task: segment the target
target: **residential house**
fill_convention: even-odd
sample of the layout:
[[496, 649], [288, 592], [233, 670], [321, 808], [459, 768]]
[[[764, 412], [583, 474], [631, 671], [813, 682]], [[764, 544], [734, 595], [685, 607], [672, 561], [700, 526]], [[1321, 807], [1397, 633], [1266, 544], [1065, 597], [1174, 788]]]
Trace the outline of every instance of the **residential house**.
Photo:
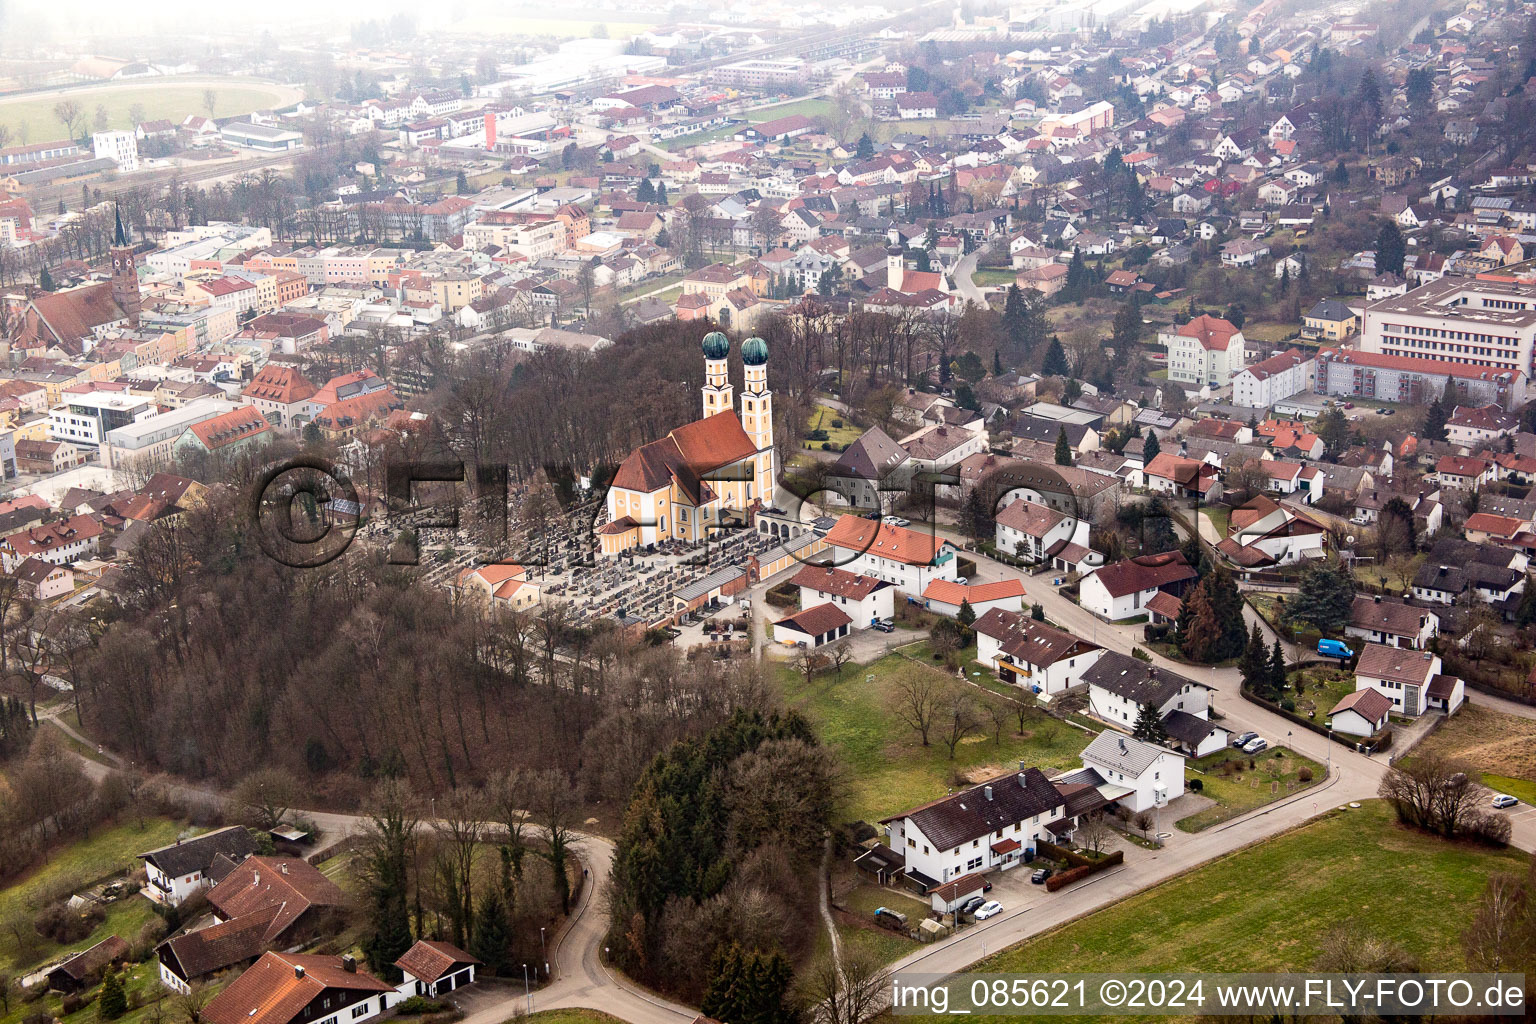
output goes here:
[[956, 549], [950, 542], [929, 531], [911, 529], [853, 515], [842, 515], [825, 536], [828, 545], [838, 550], [839, 565], [847, 571], [887, 581], [909, 595], [920, 595], [934, 578], [954, 581], [957, 575]]
[[968, 604], [975, 615], [981, 616], [994, 609], [1016, 612], [1021, 611], [1025, 589], [1020, 579], [1010, 578], [993, 582], [968, 584], [939, 579], [931, 581], [921, 595], [928, 610], [945, 616], [956, 617], [964, 605]]
[[402, 997], [419, 996], [428, 999], [435, 999], [475, 982], [476, 969], [484, 965], [481, 961], [450, 943], [419, 938], [394, 964], [402, 973], [402, 981], [396, 988]]
[[1350, 621], [1345, 630], [1347, 635], [1385, 646], [1418, 650], [1426, 649], [1429, 642], [1439, 631], [1440, 617], [1433, 611], [1381, 596], [1357, 595], [1352, 604]]
[[1379, 690], [1372, 688], [1362, 688], [1345, 696], [1328, 713], [1328, 727], [1335, 732], [1364, 738], [1375, 735], [1387, 727], [1393, 708], [1393, 702]]
[[1172, 724], [1180, 733], [1176, 737], [1170, 729], [1170, 738], [1182, 746], [1193, 756], [1198, 757], [1222, 748], [1226, 742], [1226, 731], [1210, 722], [1211, 687], [1118, 652], [1106, 652], [1081, 676], [1088, 689], [1088, 706], [1091, 714], [1122, 729], [1133, 729], [1144, 706], [1151, 707], [1165, 725]]
[[873, 621], [893, 617], [895, 588], [890, 582], [854, 573], [832, 566], [807, 565], [788, 581], [800, 589], [800, 608], [807, 609], [823, 604], [831, 604], [839, 608], [860, 628], [870, 625]]
[[1462, 679], [1443, 675], [1441, 657], [1431, 652], [1367, 644], [1360, 655], [1356, 668], [1356, 689], [1374, 689], [1390, 701], [1394, 713], [1416, 717], [1430, 710], [1439, 710], [1454, 714], [1466, 698]]
[[1084, 576], [1079, 585], [1079, 599], [1083, 607], [1102, 619], [1120, 621], [1145, 614], [1148, 603], [1157, 594], [1166, 593], [1176, 598], [1182, 598], [1184, 591], [1198, 575], [1179, 551], [1142, 555], [1103, 566]]
[[1158, 340], [1168, 351], [1168, 376], [1170, 381], [1198, 386], [1207, 384], [1214, 388], [1223, 387], [1230, 383], [1232, 375], [1245, 364], [1245, 340], [1241, 331], [1228, 321], [1204, 314], [1171, 331], [1159, 332]]
[[1088, 547], [1091, 525], [1089, 521], [1031, 501], [1015, 499], [995, 515], [995, 542], [999, 551], [1013, 555], [1031, 564], [1049, 563], [1053, 568], [1070, 572], [1085, 572], [1103, 564], [1103, 555]]
[[1131, 792], [1118, 801], [1134, 813], [1164, 806], [1184, 793], [1185, 756], [1171, 749], [1139, 740], [1120, 732], [1105, 729], [1079, 754], [1084, 768], [1096, 773], [1107, 786], [1128, 788]]
[[785, 645], [814, 649], [848, 636], [852, 629], [853, 619], [841, 608], [829, 602], [809, 607], [772, 623], [774, 641]]
[[228, 866], [237, 863], [252, 855], [256, 848], [250, 832], [242, 826], [228, 826], [138, 855], [145, 863], [147, 884], [139, 891], [151, 901], [177, 907], [193, 894], [212, 885], [214, 880], [209, 874], [217, 860]]
[[1046, 701], [1081, 684], [1083, 675], [1105, 652], [1095, 644], [1030, 617], [1021, 611], [995, 608], [979, 616], [973, 626], [977, 634], [977, 659], [980, 664], [996, 668], [1000, 680], [1027, 688]]
[[1232, 564], [1245, 568], [1292, 564], [1298, 561], [1325, 558], [1327, 552], [1328, 530], [1322, 523], [1295, 509], [1278, 503], [1261, 494], [1231, 512], [1228, 535], [1216, 547]]
[[254, 964], [209, 1001], [199, 1016], [207, 1024], [363, 1024], [378, 1017], [393, 1003], [389, 997], [396, 994], [394, 987], [360, 969], [351, 956], [307, 955], [267, 951]]
[[1312, 389], [1314, 380], [1315, 358], [1299, 349], [1291, 349], [1235, 371], [1231, 376], [1233, 404], [1244, 408], [1268, 409], [1287, 398]]

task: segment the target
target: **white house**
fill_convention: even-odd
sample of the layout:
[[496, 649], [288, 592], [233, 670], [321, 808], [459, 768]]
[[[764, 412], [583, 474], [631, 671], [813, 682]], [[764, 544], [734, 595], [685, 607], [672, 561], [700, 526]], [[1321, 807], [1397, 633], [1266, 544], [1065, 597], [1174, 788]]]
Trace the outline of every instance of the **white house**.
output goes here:
[[1457, 406], [1446, 422], [1447, 439], [1450, 444], [1468, 448], [1480, 447], [1492, 441], [1515, 433], [1519, 428], [1519, 417], [1505, 411], [1495, 404], [1481, 407]]
[[1103, 555], [1089, 548], [1091, 524], [1087, 519], [1069, 515], [1041, 504], [1025, 500], [1015, 500], [995, 516], [995, 542], [999, 551], [1013, 555], [1033, 564], [1048, 562], [1052, 567], [1066, 571], [1083, 571], [1103, 564]]
[[1330, 727], [1337, 732], [1360, 737], [1369, 737], [1381, 731], [1388, 723], [1393, 707], [1392, 702], [1377, 689], [1366, 688], [1357, 690], [1341, 699], [1329, 713]]
[[1291, 350], [1234, 371], [1231, 376], [1233, 404], [1246, 408], [1267, 409], [1290, 397], [1313, 387], [1316, 358], [1297, 349]]
[[1210, 722], [1211, 687], [1117, 652], [1106, 652], [1081, 678], [1088, 688], [1089, 710], [1096, 717], [1124, 729], [1134, 728], [1143, 705], [1150, 705], [1158, 714], [1170, 736], [1170, 740], [1197, 757], [1218, 750], [1227, 742], [1226, 730]]
[[351, 956], [307, 955], [267, 951], [249, 968], [208, 1002], [200, 1017], [211, 1024], [343, 1024], [363, 1024], [380, 1016], [390, 1006], [390, 997], [396, 994], [394, 987], [359, 968]]
[[1025, 591], [1022, 580], [1015, 578], [993, 582], [964, 585], [949, 580], [937, 579], [930, 582], [921, 595], [928, 610], [943, 615], [953, 617], [958, 615], [963, 604], [968, 603], [978, 618], [994, 608], [1017, 613], [1021, 610]]
[[1175, 382], [1223, 387], [1230, 383], [1232, 375], [1245, 365], [1245, 340], [1241, 331], [1228, 321], [1205, 314], [1177, 327], [1174, 331], [1159, 332], [1158, 340], [1167, 350], [1169, 379]]
[[782, 644], [813, 649], [850, 635], [853, 620], [843, 609], [830, 602], [809, 607], [773, 623], [773, 640]]
[[1375, 689], [1391, 701], [1394, 713], [1415, 717], [1434, 709], [1455, 712], [1464, 700], [1464, 684], [1461, 679], [1443, 675], [1441, 658], [1432, 652], [1398, 648], [1375, 644], [1367, 644], [1356, 666], [1357, 689]]
[[977, 659], [979, 663], [994, 667], [1002, 681], [1026, 687], [1045, 700], [1081, 684], [1083, 675], [1105, 652], [1094, 644], [1016, 611], [993, 609], [976, 619], [974, 626], [977, 636]]
[[1312, 504], [1322, 497], [1325, 478], [1325, 472], [1318, 466], [1277, 459], [1259, 461], [1259, 468], [1266, 473], [1266, 485], [1269, 490], [1284, 495], [1297, 495], [1308, 504]]
[[1148, 602], [1158, 593], [1166, 591], [1180, 598], [1186, 585], [1198, 575], [1179, 551], [1145, 555], [1100, 567], [1082, 578], [1078, 589], [1081, 606], [1103, 619], [1116, 622], [1145, 614]]
[[255, 845], [249, 832], [243, 826], [230, 826], [138, 855], [145, 863], [147, 883], [140, 891], [151, 901], [177, 907], [194, 893], [213, 885], [207, 871], [216, 858], [221, 856], [237, 863], [255, 853]]
[[1128, 788], [1132, 793], [1122, 798], [1121, 803], [1136, 812], [1164, 806], [1183, 794], [1185, 757], [1171, 749], [1138, 740], [1128, 735], [1111, 730], [1104, 730], [1079, 754], [1084, 767], [1096, 773], [1109, 785]]
[[1042, 838], [1049, 840], [1048, 826], [1066, 806], [1066, 799], [1038, 768], [1030, 767], [883, 820], [891, 848], [904, 856], [906, 876], [926, 891], [965, 875], [1012, 867], [1021, 862], [1026, 851], [1033, 851]]
[[831, 604], [841, 609], [859, 629], [868, 626], [875, 620], [893, 617], [895, 587], [889, 582], [828, 566], [807, 565], [788, 581], [800, 589], [800, 607], [805, 610], [821, 604]]
[[901, 527], [853, 515], [843, 515], [826, 534], [827, 545], [835, 550], [834, 563], [849, 572], [885, 580], [909, 595], [920, 595], [933, 579], [955, 580], [958, 576], [956, 550], [953, 544], [931, 532]]
[[1430, 639], [1439, 632], [1440, 617], [1432, 610], [1411, 606], [1401, 601], [1384, 599], [1379, 595], [1372, 596], [1358, 595], [1353, 602], [1350, 622], [1345, 629], [1346, 635], [1384, 646], [1421, 650], [1426, 648]]
[[1235, 564], [1248, 569], [1268, 565], [1285, 565], [1304, 560], [1324, 558], [1327, 552], [1328, 531], [1324, 524], [1260, 494], [1231, 513], [1228, 536], [1217, 545], [1218, 550]]
[[432, 999], [474, 983], [476, 970], [482, 962], [460, 949], [446, 942], [418, 939], [394, 964], [402, 971], [403, 979], [395, 988], [402, 997], [421, 996]]

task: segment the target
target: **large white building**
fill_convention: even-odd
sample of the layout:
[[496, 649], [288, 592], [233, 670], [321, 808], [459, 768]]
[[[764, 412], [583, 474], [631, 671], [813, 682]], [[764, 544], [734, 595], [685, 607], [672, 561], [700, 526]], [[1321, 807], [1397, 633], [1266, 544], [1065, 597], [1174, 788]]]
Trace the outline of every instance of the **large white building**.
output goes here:
[[1532, 371], [1533, 345], [1536, 341], [1536, 283], [1445, 276], [1402, 295], [1392, 296], [1365, 305], [1359, 347], [1361, 351], [1517, 373], [1528, 379]]
[[1168, 352], [1168, 380], [1198, 387], [1208, 385], [1213, 388], [1223, 387], [1230, 383], [1233, 375], [1245, 365], [1245, 340], [1241, 331], [1228, 321], [1207, 314], [1195, 318], [1171, 331], [1159, 332], [1158, 339]]
[[49, 410], [49, 439], [96, 447], [101, 445], [109, 431], [131, 424], [156, 413], [158, 407], [150, 397], [132, 395], [125, 391], [91, 391], [64, 395], [62, 402]]
[[1245, 408], [1268, 409], [1285, 399], [1312, 388], [1316, 358], [1294, 348], [1236, 371], [1232, 375], [1232, 404]]
[[131, 173], [139, 169], [139, 158], [136, 133], [130, 130], [111, 130], [92, 133], [92, 141], [94, 156], [98, 159], [111, 159], [116, 161], [119, 173]]
[[934, 579], [954, 581], [958, 578], [956, 549], [950, 542], [930, 531], [910, 529], [855, 515], [842, 515], [826, 535], [826, 542], [834, 551], [833, 564], [848, 571], [887, 581], [912, 597], [922, 594]]

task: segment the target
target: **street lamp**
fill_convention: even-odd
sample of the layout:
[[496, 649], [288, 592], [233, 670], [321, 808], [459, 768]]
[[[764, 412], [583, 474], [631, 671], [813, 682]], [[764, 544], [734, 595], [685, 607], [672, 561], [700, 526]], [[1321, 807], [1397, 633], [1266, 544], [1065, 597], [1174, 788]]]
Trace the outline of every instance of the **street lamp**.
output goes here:
[[541, 926], [540, 930], [541, 944], [541, 959], [546, 960], [546, 975], [548, 974], [547, 961], [547, 952], [545, 946], [545, 927]]

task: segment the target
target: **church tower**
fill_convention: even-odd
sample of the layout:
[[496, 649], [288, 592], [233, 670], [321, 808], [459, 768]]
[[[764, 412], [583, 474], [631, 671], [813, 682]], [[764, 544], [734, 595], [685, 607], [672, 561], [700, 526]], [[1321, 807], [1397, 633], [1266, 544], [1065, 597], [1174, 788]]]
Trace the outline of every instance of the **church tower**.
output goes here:
[[127, 316], [130, 326], [138, 327], [140, 319], [141, 301], [140, 288], [134, 258], [134, 249], [128, 242], [120, 213], [117, 211], [113, 246], [109, 249], [112, 270], [111, 287], [112, 298]]
[[755, 482], [752, 494], [769, 506], [774, 502], [776, 475], [776, 458], [773, 439], [773, 421], [772, 394], [767, 385], [766, 365], [769, 354], [766, 341], [753, 336], [743, 343], [742, 354], [745, 381], [741, 417], [744, 430], [757, 448]]
[[706, 378], [703, 390], [703, 417], [709, 417], [734, 408], [733, 389], [729, 381], [727, 363], [730, 347], [729, 339], [721, 332], [715, 331], [705, 335], [701, 345], [706, 361]]

